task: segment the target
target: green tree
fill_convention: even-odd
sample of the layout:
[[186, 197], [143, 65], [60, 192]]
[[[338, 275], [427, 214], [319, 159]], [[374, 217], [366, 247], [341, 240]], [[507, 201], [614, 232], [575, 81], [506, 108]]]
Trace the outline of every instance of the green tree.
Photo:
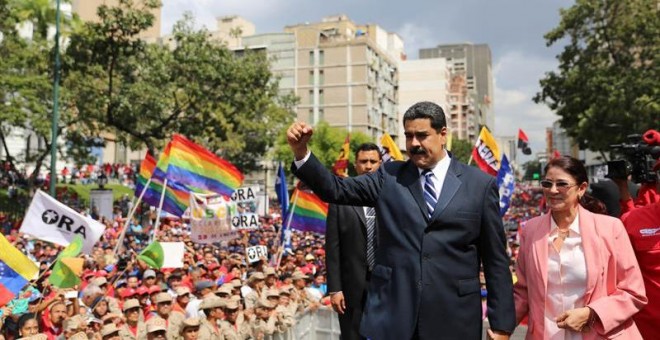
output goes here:
[[229, 160], [245, 171], [258, 169], [258, 162], [272, 145], [277, 135], [290, 122], [292, 114], [288, 108], [293, 99], [278, 96], [278, 86], [272, 74], [265, 53], [247, 52], [240, 57], [220, 43], [209, 40], [209, 31], [193, 29], [193, 18], [189, 14], [175, 24], [172, 37], [165, 45], [149, 44], [137, 38], [141, 32], [153, 24], [152, 9], [160, 5], [156, 0], [143, 1], [144, 6], [138, 8], [132, 0], [120, 0], [117, 7], [101, 6], [98, 11], [100, 22], [87, 24], [83, 33], [73, 35], [66, 59], [66, 85], [74, 94], [75, 106], [80, 115], [86, 117], [87, 134], [96, 134], [103, 130], [115, 133], [118, 139], [134, 147], [147, 147], [151, 152], [163, 146], [173, 133], [181, 133], [202, 144]]
[[523, 167], [525, 172], [524, 173], [523, 180], [531, 181], [531, 180], [535, 179], [533, 178], [535, 173], [540, 175], [541, 173], [541, 163], [537, 160], [532, 160], [523, 164], [522, 167]]
[[[332, 127], [326, 122], [322, 121], [312, 128], [314, 132], [309, 144], [310, 149], [326, 168], [331, 169], [339, 155], [340, 150], [348, 133], [347, 129]], [[282, 131], [277, 140], [274, 151], [274, 159], [281, 162], [286, 166], [290, 164], [293, 160], [293, 154], [290, 149], [286, 139], [286, 131]], [[360, 144], [374, 141], [366, 134], [359, 132], [352, 132], [350, 135], [350, 145], [351, 153], [349, 159], [351, 166], [349, 166], [349, 175], [353, 176], [355, 173], [353, 166], [355, 157], [355, 152]]]
[[626, 135], [632, 133], [642, 133], [650, 128], [656, 128], [660, 117], [660, 82], [660, 19], [658, 2], [654, 0], [577, 0], [573, 6], [561, 11], [560, 25], [545, 35], [547, 46], [566, 42], [564, 49], [557, 57], [559, 62], [558, 70], [548, 72], [540, 82], [542, 89], [533, 99], [538, 103], [545, 103], [561, 117], [561, 125], [572, 138], [592, 150], [600, 151], [604, 158], [610, 144], [624, 141]]
[[[29, 175], [28, 186], [32, 186], [41, 170], [44, 161], [49, 155], [51, 132], [52, 96], [52, 56], [53, 41], [47, 41], [45, 35], [37, 34], [33, 35], [31, 41], [19, 37], [13, 26], [17, 23], [29, 19], [36, 27], [49, 26], [51, 18], [47, 16], [26, 17], [24, 12], [20, 11], [18, 6], [26, 4], [16, 1], [8, 1], [0, 4], [0, 10], [9, 11], [11, 15], [3, 19], [1, 26], [3, 38], [0, 47], [0, 96], [4, 101], [4, 105], [0, 105], [0, 121], [3, 125], [0, 129], [0, 138], [5, 146], [5, 150], [12, 167], [16, 168], [17, 163], [30, 163], [34, 165], [34, 171]], [[31, 140], [38, 139], [42, 147], [34, 151], [28, 148], [24, 154], [16, 155], [11, 155], [6, 146], [6, 135], [16, 129], [22, 129], [28, 133]], [[63, 133], [66, 127], [75, 122], [75, 117], [62, 114], [58, 133]], [[61, 97], [67, 97], [65, 92]]]
[[466, 164], [471, 156], [472, 150], [474, 145], [470, 142], [466, 140], [458, 139], [454, 139], [452, 142], [452, 148], [450, 151], [455, 158], [460, 161]]

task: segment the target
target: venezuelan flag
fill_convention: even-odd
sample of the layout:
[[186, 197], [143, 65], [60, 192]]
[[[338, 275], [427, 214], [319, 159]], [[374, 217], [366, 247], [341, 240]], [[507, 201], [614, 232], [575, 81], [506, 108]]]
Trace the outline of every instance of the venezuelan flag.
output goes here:
[[310, 231], [318, 233], [325, 233], [328, 210], [328, 204], [324, 202], [317, 196], [314, 193], [301, 190], [296, 188], [292, 196], [296, 202], [290, 206], [290, 209], [294, 209], [291, 219], [290, 227], [302, 231]]
[[4, 235], [0, 234], [0, 306], [3, 306], [16, 297], [22, 288], [32, 279], [38, 274], [38, 267], [6, 239]]
[[201, 146], [192, 142], [181, 135], [175, 134], [170, 144], [171, 146], [167, 153], [168, 159], [162, 166], [159, 161], [157, 168], [164, 171], [168, 180], [173, 180], [195, 192], [205, 193], [209, 192], [229, 196], [242, 184], [244, 176], [233, 164], [217, 156], [208, 150]]

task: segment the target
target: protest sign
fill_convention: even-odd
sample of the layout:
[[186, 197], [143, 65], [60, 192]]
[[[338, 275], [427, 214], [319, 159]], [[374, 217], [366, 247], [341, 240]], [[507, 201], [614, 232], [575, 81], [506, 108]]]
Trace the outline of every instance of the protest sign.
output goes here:
[[262, 245], [257, 245], [259, 246], [254, 246], [246, 248], [247, 254], [247, 259], [249, 263], [251, 263], [258, 262], [262, 257], [267, 258], [268, 254], [268, 251], [266, 246]]
[[163, 249], [164, 259], [162, 268], [183, 268], [183, 261], [185, 246], [183, 242], [160, 242]]
[[227, 200], [222, 196], [210, 196], [198, 195], [193, 193], [190, 197], [190, 213], [191, 239], [194, 242], [207, 244], [231, 240], [239, 236], [237, 229], [232, 226], [232, 216], [236, 214], [236, 203]]
[[80, 235], [83, 241], [82, 253], [92, 254], [94, 245], [100, 238], [105, 230], [104, 225], [87, 216], [83, 216], [71, 208], [63, 204], [40, 190], [37, 190], [30, 205], [20, 229], [20, 232], [30, 235], [36, 238], [63, 246], [68, 246], [74, 238], [75, 235]]

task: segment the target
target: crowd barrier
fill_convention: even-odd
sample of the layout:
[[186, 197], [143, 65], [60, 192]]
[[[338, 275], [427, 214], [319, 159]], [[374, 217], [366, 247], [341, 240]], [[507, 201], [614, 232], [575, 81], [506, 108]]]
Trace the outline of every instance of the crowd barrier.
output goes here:
[[305, 313], [298, 317], [294, 326], [285, 333], [277, 334], [264, 340], [331, 340], [335, 340], [340, 338], [340, 330], [338, 316], [331, 308], [325, 307], [321, 307], [317, 311]]

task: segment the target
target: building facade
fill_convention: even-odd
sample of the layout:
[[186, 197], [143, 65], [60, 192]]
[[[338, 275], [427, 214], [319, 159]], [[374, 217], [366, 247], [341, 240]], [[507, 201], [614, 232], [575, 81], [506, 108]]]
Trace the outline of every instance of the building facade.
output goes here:
[[384, 133], [389, 133], [396, 140], [399, 134], [398, 101], [398, 78], [397, 59], [405, 58], [403, 52], [403, 42], [395, 34], [387, 32], [376, 25], [357, 25], [344, 15], [325, 17], [320, 23], [302, 24], [285, 27], [285, 32], [294, 34], [296, 41], [296, 57], [297, 61], [296, 74], [296, 95], [301, 99], [297, 108], [297, 118], [313, 125], [326, 120], [331, 126], [342, 127], [350, 131], [360, 131], [378, 140]]
[[[417, 102], [424, 101], [431, 101], [441, 106], [445, 112], [448, 125], [450, 121], [449, 113], [450, 103], [450, 81], [451, 75], [448, 63], [445, 58], [434, 58], [431, 59], [405, 60], [399, 63], [399, 128], [399, 136], [403, 136], [403, 116], [407, 109]], [[401, 150], [405, 150], [405, 138], [399, 138], [398, 145]]]
[[[98, 7], [102, 5], [115, 6], [118, 4], [118, 0], [72, 0], [71, 4], [73, 12], [78, 14], [81, 20], [86, 21], [98, 21], [99, 19], [97, 13]], [[153, 13], [155, 17], [153, 25], [139, 36], [142, 38], [151, 41], [155, 40], [161, 36], [161, 8], [156, 8]]]
[[420, 49], [419, 54], [420, 59], [437, 58], [446, 58], [450, 66], [452, 74], [461, 74], [465, 76], [466, 86], [473, 99], [474, 110], [482, 112], [478, 118], [478, 124], [486, 125], [492, 132], [495, 128], [494, 122], [493, 101], [494, 90], [492, 68], [492, 57], [490, 47], [486, 44], [480, 44], [464, 43], [462, 44], [456, 44], [438, 45], [437, 47]]

